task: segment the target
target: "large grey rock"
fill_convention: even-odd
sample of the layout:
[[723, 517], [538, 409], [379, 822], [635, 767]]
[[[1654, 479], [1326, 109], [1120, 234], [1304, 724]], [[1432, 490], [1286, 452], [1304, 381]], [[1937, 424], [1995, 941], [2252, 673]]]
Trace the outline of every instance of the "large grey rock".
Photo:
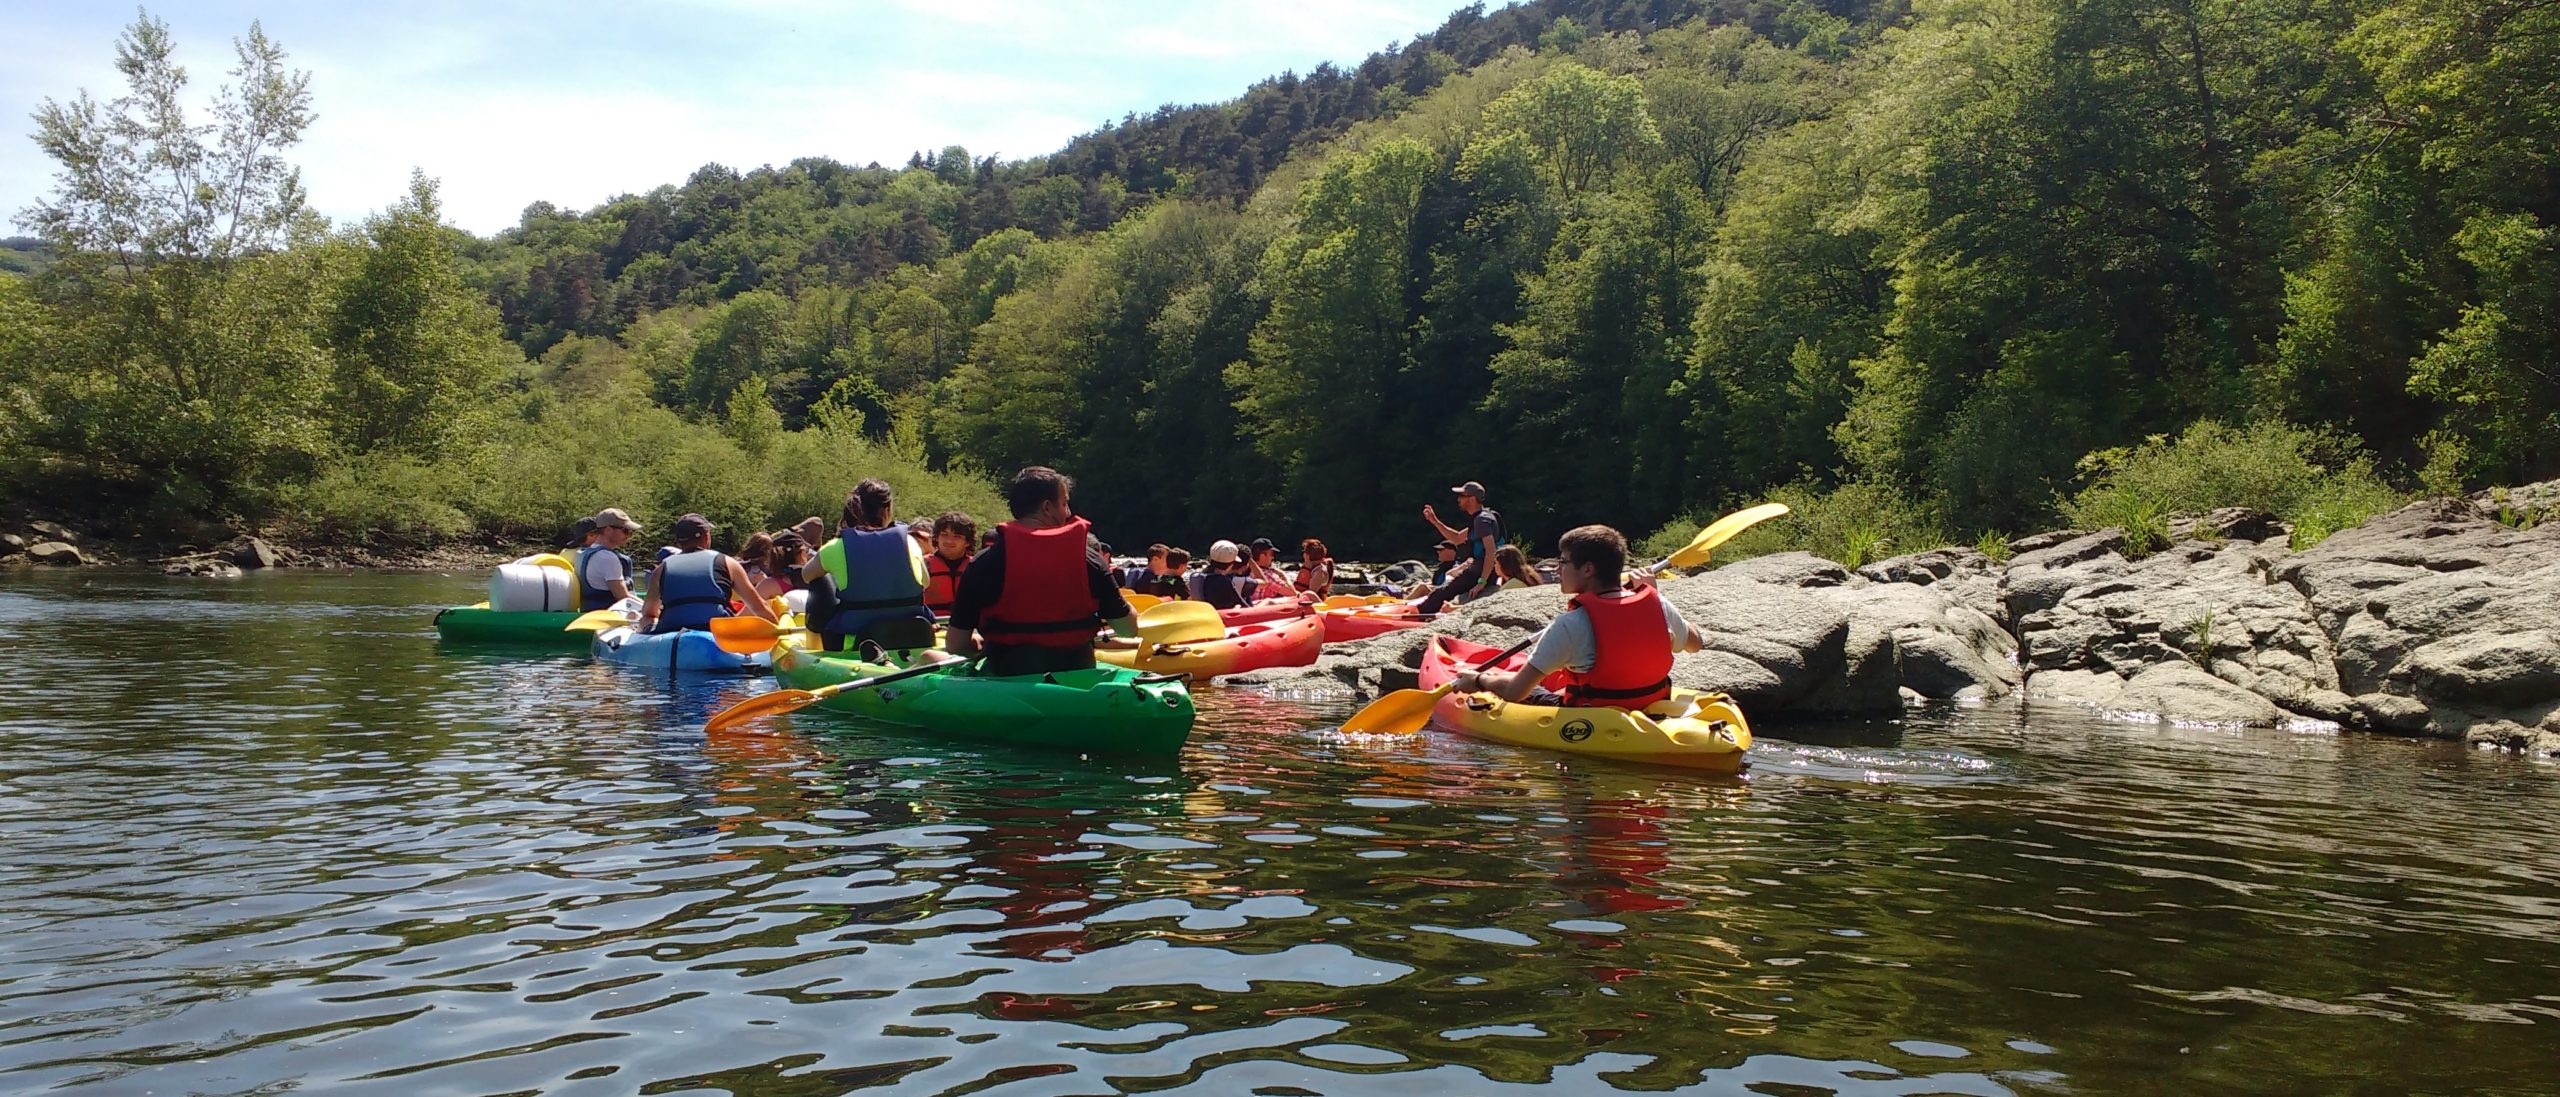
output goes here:
[[88, 562], [80, 550], [72, 545], [58, 541], [40, 541], [27, 548], [26, 556], [35, 563], [53, 566], [79, 566]]
[[2004, 618], [2014, 623], [2060, 602], [2074, 588], [2124, 573], [2129, 564], [2122, 554], [2126, 538], [2121, 530], [2109, 528], [2013, 555], [1998, 587]]
[[281, 566], [283, 558], [276, 548], [262, 539], [254, 537], [243, 537], [225, 546], [232, 563], [243, 569], [271, 569]]
[[25, 553], [29, 543], [22, 537], [14, 534], [0, 534], [0, 557], [10, 557]]
[[[1781, 554], [1663, 583], [1663, 593], [1706, 637], [1706, 650], [1676, 656], [1671, 677], [1677, 685], [1728, 692], [1755, 715], [1820, 716], [1891, 714], [1900, 711], [1905, 689], [1924, 697], [1996, 697], [2015, 689], [2019, 679], [2008, 634], [1986, 614], [1956, 602], [1944, 591], [1909, 583], [1875, 583], [1805, 554]], [[1560, 589], [1545, 586], [1508, 590], [1457, 608], [1428, 627], [1329, 648], [1314, 666], [1235, 676], [1230, 682], [1282, 690], [1347, 690], [1367, 694], [1408, 684], [1428, 633], [1447, 633], [1476, 643], [1504, 647], [1543, 627], [1565, 608]]]
[[75, 531], [54, 522], [38, 520], [27, 523], [29, 530], [46, 540], [75, 544], [81, 539]]

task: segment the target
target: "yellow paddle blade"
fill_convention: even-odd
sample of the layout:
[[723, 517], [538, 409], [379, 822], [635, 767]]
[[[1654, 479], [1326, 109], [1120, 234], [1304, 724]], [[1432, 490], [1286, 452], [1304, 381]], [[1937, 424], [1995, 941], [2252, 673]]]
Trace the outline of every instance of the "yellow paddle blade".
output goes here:
[[1225, 635], [1225, 625], [1214, 607], [1199, 601], [1170, 601], [1144, 610], [1138, 616], [1139, 635], [1149, 645], [1193, 643], [1216, 639]]
[[733, 616], [713, 619], [710, 623], [710, 630], [716, 643], [725, 651], [740, 654], [756, 654], [769, 650], [786, 632], [798, 630], [785, 629], [763, 619], [751, 616]]
[[812, 691], [784, 689], [760, 694], [733, 705], [712, 717], [705, 725], [706, 731], [718, 731], [747, 720], [794, 711], [822, 699]]
[[1159, 596], [1133, 592], [1124, 592], [1124, 598], [1133, 610], [1141, 613], [1162, 603], [1164, 599]]
[[1445, 684], [1432, 690], [1400, 690], [1389, 693], [1367, 704], [1340, 727], [1344, 734], [1409, 735], [1420, 732], [1428, 723], [1438, 701], [1450, 691], [1450, 685]]
[[602, 631], [623, 626], [632, 623], [632, 618], [622, 611], [608, 608], [585, 613], [564, 626], [564, 631]]
[[1784, 503], [1766, 503], [1729, 514], [1702, 530], [1688, 545], [1673, 553], [1666, 562], [1671, 566], [1687, 568], [1701, 566], [1709, 561], [1712, 550], [1757, 523], [1789, 513], [1791, 509]]

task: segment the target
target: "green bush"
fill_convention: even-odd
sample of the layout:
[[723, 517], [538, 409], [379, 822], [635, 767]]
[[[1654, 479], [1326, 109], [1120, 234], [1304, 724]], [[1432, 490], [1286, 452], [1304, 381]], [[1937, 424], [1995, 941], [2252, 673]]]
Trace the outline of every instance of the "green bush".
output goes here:
[[284, 511], [303, 536], [322, 542], [418, 545], [473, 536], [509, 544], [546, 542], [576, 518], [611, 505], [629, 510], [643, 525], [642, 544], [655, 544], [675, 516], [700, 512], [719, 526], [718, 543], [733, 547], [756, 529], [778, 529], [813, 513], [833, 524], [851, 487], [866, 476], [886, 479], [896, 491], [901, 516], [928, 516], [959, 508], [987, 521], [1003, 515], [995, 487], [971, 473], [929, 470], [918, 455], [901, 455], [853, 430], [817, 426], [773, 435], [761, 460], [716, 426], [695, 424], [660, 406], [599, 401], [571, 407], [546, 402], [531, 421], [502, 415], [432, 466], [409, 458], [366, 456], [335, 460], [314, 480], [285, 491]]
[[2127, 533], [2129, 553], [2138, 555], [2165, 547], [2168, 515], [2227, 507], [2247, 507], [2272, 512], [2295, 525], [2294, 547], [2305, 547], [2401, 503], [2406, 498], [2376, 477], [2370, 462], [2353, 442], [2330, 434], [2270, 421], [2241, 428], [2209, 420], [2197, 422], [2177, 437], [2155, 436], [2138, 447], [2109, 449], [2091, 454], [2080, 462], [2086, 486], [2063, 507], [2071, 524], [2086, 528], [2122, 527]]
[[[1937, 547], [1947, 542], [1932, 506], [1905, 498], [1891, 488], [1867, 483], [1850, 483], [1826, 491], [1804, 483], [1778, 489], [1750, 502], [1777, 501], [1789, 505], [1790, 514], [1760, 523], [1715, 550], [1714, 560], [1726, 563], [1779, 552], [1805, 551], [1852, 568], [1894, 555]], [[1641, 541], [1638, 555], [1647, 560], [1658, 559], [1687, 544], [1701, 528], [1721, 515], [1692, 514], [1673, 521]]]

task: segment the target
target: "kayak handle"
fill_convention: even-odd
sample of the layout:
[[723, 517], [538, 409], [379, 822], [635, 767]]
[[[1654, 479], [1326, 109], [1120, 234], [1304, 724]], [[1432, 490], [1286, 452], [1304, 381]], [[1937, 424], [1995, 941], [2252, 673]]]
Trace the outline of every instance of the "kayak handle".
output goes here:
[[1187, 683], [1192, 676], [1188, 671], [1162, 674], [1148, 674], [1132, 679], [1132, 686], [1140, 686], [1158, 684], [1177, 681]]

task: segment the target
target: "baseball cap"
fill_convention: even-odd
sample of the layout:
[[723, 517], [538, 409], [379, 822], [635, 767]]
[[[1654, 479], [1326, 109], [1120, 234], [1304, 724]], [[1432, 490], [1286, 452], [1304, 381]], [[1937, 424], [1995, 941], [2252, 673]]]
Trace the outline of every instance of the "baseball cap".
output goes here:
[[591, 520], [595, 528], [619, 528], [627, 530], [636, 531], [640, 528], [623, 509], [608, 507], [597, 513]]
[[678, 518], [670, 528], [670, 537], [678, 541], [686, 541], [697, 537], [706, 536], [713, 530], [713, 524], [704, 516], [697, 513], [688, 513]]
[[1486, 493], [1485, 487], [1480, 481], [1469, 480], [1450, 489], [1453, 494], [1475, 497], [1481, 499]]
[[1250, 551], [1256, 554], [1268, 551], [1276, 551], [1276, 546], [1270, 538], [1257, 538], [1250, 543]]
[[1228, 540], [1219, 540], [1212, 545], [1210, 551], [1210, 560], [1215, 563], [1232, 563], [1238, 561], [1240, 557], [1239, 547], [1233, 542]]
[[1435, 551], [1445, 550], [1454, 552], [1458, 550], [1460, 546], [1454, 542], [1446, 540], [1441, 540], [1434, 545]]

